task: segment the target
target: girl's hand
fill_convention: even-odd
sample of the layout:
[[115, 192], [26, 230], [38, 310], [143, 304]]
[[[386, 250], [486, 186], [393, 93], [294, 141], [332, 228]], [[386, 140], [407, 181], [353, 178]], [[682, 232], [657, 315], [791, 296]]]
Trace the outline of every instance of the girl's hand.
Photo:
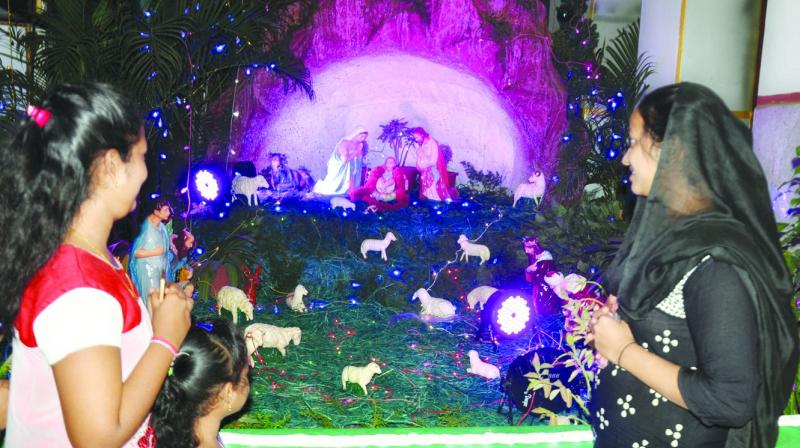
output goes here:
[[154, 336], [158, 336], [164, 338], [173, 343], [176, 347], [180, 347], [191, 325], [191, 312], [194, 302], [192, 299], [187, 297], [183, 289], [175, 284], [171, 283], [166, 286], [163, 300], [159, 296], [159, 291], [155, 290], [151, 291], [148, 297], [148, 302], [151, 312], [153, 331]]

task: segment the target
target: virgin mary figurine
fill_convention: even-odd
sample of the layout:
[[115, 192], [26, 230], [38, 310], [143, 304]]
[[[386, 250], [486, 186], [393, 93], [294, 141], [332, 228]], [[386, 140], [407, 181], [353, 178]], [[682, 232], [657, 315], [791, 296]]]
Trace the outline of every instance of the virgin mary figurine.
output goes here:
[[325, 178], [317, 182], [313, 188], [314, 193], [325, 195], [335, 195], [346, 194], [352, 189], [360, 186], [361, 182], [362, 159], [364, 155], [365, 143], [368, 133], [365, 129], [359, 128], [347, 137], [341, 139], [337, 144], [327, 164], [327, 170]]

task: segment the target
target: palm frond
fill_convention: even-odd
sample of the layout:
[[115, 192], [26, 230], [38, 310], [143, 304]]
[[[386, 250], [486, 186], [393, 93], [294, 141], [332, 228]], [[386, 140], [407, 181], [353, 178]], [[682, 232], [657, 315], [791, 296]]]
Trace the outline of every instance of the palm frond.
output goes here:
[[607, 95], [611, 96], [618, 90], [623, 92], [626, 102], [631, 105], [635, 105], [649, 85], [645, 82], [648, 77], [654, 73], [654, 67], [648, 56], [638, 54], [639, 26], [638, 19], [619, 31], [617, 36], [602, 50], [604, 71], [605, 69]]

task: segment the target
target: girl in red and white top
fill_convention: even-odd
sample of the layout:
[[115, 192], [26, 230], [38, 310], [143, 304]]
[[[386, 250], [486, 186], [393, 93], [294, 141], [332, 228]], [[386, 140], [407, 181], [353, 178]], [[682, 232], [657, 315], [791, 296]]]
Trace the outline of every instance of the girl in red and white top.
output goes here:
[[13, 336], [13, 358], [5, 444], [9, 447], [105, 447], [134, 446], [146, 427], [144, 423], [170, 365], [189, 328], [192, 301], [174, 284], [149, 294], [150, 310], [146, 309], [124, 271], [105, 247], [114, 221], [126, 216], [135, 206], [140, 187], [147, 176], [145, 161], [147, 145], [137, 110], [115, 89], [102, 83], [58, 86], [40, 107], [28, 106], [28, 116], [10, 143], [0, 148], [0, 157], [10, 167], [0, 172], [0, 228], [4, 229], [0, 252], [0, 284], [6, 289], [0, 309], [3, 337]]

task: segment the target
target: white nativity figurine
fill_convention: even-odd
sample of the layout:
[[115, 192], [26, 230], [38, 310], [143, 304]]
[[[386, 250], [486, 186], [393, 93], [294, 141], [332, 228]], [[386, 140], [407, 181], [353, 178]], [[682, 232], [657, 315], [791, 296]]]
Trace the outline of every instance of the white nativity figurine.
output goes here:
[[282, 356], [286, 356], [286, 348], [292, 342], [296, 347], [301, 341], [302, 333], [300, 328], [296, 327], [279, 327], [267, 324], [259, 323], [248, 325], [244, 332], [248, 356], [251, 366], [255, 365], [252, 356], [259, 347], [271, 348], [275, 348], [280, 352]]
[[464, 234], [461, 234], [458, 239], [457, 242], [463, 251], [464, 251], [459, 259], [469, 261], [469, 256], [475, 256], [480, 258], [480, 265], [489, 260], [490, 256], [490, 251], [487, 246], [470, 242]]
[[301, 284], [298, 284], [293, 292], [288, 294], [286, 298], [286, 303], [288, 307], [292, 310], [297, 312], [304, 313], [308, 311], [303, 299], [308, 293], [307, 289]]
[[382, 240], [372, 239], [364, 239], [359, 250], [365, 259], [367, 258], [367, 253], [371, 251], [377, 251], [381, 252], [381, 257], [384, 261], [388, 260], [386, 253], [386, 250], [390, 243], [397, 240], [394, 234], [390, 230]]
[[428, 317], [449, 318], [454, 316], [456, 310], [454, 305], [450, 302], [444, 299], [431, 297], [428, 291], [424, 288], [420, 288], [412, 295], [412, 301], [418, 299], [420, 300], [422, 309], [421, 314], [424, 317]]
[[467, 296], [467, 303], [471, 309], [475, 309], [479, 303], [482, 309], [489, 297], [499, 289], [489, 286], [479, 286], [470, 291]]
[[252, 321], [253, 317], [254, 307], [245, 293], [240, 289], [230, 286], [223, 286], [217, 294], [218, 313], [221, 317], [223, 309], [230, 311], [233, 316], [233, 323], [238, 325], [238, 311], [242, 311], [248, 321]]
[[491, 364], [485, 362], [480, 359], [478, 352], [474, 350], [471, 350], [467, 353], [470, 360], [470, 368], [467, 369], [467, 372], [489, 379], [497, 379], [500, 375], [499, 368]]
[[522, 183], [514, 190], [514, 200], [511, 208], [515, 207], [519, 199], [524, 198], [528, 198], [533, 199], [537, 207], [539, 206], [545, 192], [546, 183], [545, 178], [542, 172], [537, 170], [529, 178], [527, 183]]
[[342, 386], [343, 390], [346, 390], [346, 383], [356, 383], [360, 385], [366, 395], [368, 395], [367, 386], [371, 381], [374, 375], [382, 373], [379, 365], [374, 362], [370, 362], [369, 364], [363, 367], [359, 367], [350, 365], [345, 367], [342, 371]]
[[345, 210], [349, 209], [355, 211], [356, 207], [355, 203], [352, 202], [346, 198], [342, 197], [333, 197], [330, 202], [331, 204], [331, 208], [335, 210], [337, 208], [341, 208]]
[[266, 179], [261, 174], [254, 177], [249, 177], [238, 175], [232, 180], [232, 190], [235, 200], [235, 195], [238, 194], [246, 196], [248, 200], [248, 205], [253, 205], [253, 201], [258, 206], [258, 199], [257, 192], [259, 188], [269, 188], [269, 185]]

